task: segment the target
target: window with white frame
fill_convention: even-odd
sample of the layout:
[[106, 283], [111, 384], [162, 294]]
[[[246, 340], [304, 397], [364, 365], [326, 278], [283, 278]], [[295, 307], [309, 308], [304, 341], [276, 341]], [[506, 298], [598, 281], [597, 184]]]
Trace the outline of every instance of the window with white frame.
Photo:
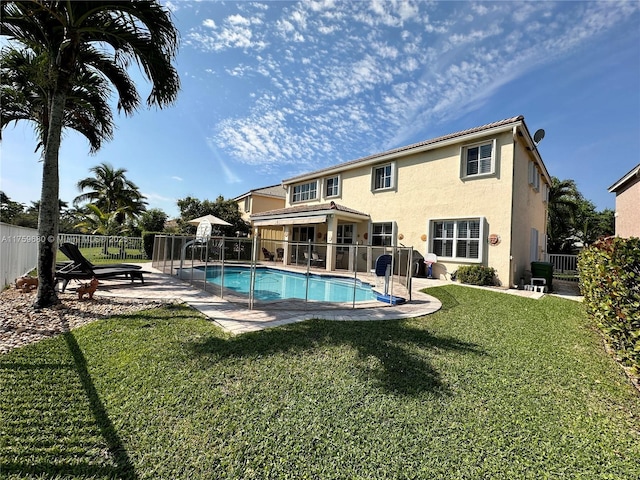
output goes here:
[[385, 222], [383, 223], [373, 223], [371, 231], [371, 246], [393, 246], [393, 222]]
[[491, 174], [495, 172], [495, 140], [463, 147], [462, 152], [462, 169], [464, 177], [470, 177]]
[[292, 199], [292, 203], [305, 201], [309, 200], [313, 200], [317, 198], [317, 181], [314, 181], [307, 183], [296, 185], [293, 188]]
[[432, 236], [431, 241], [431, 252], [437, 255], [438, 257], [471, 261], [478, 261], [482, 260], [484, 244], [481, 240], [483, 238], [484, 222], [482, 218], [469, 218], [471, 219], [447, 220], [433, 220], [431, 227]]
[[395, 164], [392, 162], [387, 164], [375, 166], [372, 170], [372, 188], [374, 191], [379, 190], [385, 190], [395, 188]]
[[331, 177], [325, 179], [325, 196], [326, 198], [339, 196], [340, 192], [340, 178], [338, 175]]

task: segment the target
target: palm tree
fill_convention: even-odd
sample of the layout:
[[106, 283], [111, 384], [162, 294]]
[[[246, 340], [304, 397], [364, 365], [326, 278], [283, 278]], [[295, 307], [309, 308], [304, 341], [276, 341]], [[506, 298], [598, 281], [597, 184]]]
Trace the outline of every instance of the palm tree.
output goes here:
[[79, 191], [90, 190], [76, 197], [73, 202], [76, 207], [85, 202], [91, 202], [104, 212], [116, 214], [115, 218], [118, 224], [122, 225], [127, 217], [133, 219], [145, 211], [147, 203], [135, 183], [125, 177], [126, 169], [114, 169], [109, 163], [103, 163], [90, 169], [94, 176], [80, 180], [77, 184]]
[[548, 210], [548, 235], [549, 251], [553, 253], [560, 253], [571, 249], [572, 242], [570, 238], [575, 233], [575, 220], [579, 205], [580, 194], [574, 181], [572, 180], [560, 180], [556, 177], [552, 177], [552, 183], [549, 189]]
[[77, 1], [33, 0], [0, 3], [0, 34], [36, 52], [46, 51], [46, 72], [52, 81], [47, 84], [48, 123], [43, 151], [43, 170], [40, 213], [38, 231], [39, 236], [51, 240], [39, 243], [38, 268], [39, 286], [34, 307], [41, 308], [58, 303], [54, 282], [55, 255], [59, 216], [57, 201], [59, 194], [58, 158], [67, 102], [79, 75], [85, 72], [99, 73], [115, 86], [118, 96], [118, 109], [132, 115], [140, 103], [138, 92], [126, 69], [132, 61], [138, 64], [153, 86], [146, 104], [163, 107], [175, 102], [179, 88], [179, 76], [171, 63], [177, 53], [178, 33], [167, 10], [155, 1], [143, 0], [133, 2], [109, 1]]
[[87, 204], [85, 213], [82, 215], [83, 219], [74, 226], [80, 230], [81, 232], [93, 235], [117, 236], [122, 234], [124, 227], [117, 222], [116, 219], [117, 212], [108, 212], [102, 211], [97, 205], [91, 204]]
[[[6, 127], [9, 123], [21, 120], [32, 121], [40, 142], [36, 145], [36, 151], [44, 147], [48, 132], [49, 114], [48, 92], [51, 80], [48, 74], [48, 60], [46, 51], [35, 52], [26, 48], [19, 49], [9, 46], [0, 51], [0, 68], [1, 88], [0, 92], [2, 107], [0, 114], [0, 130]], [[95, 72], [83, 71], [76, 76], [72, 89], [66, 100], [63, 128], [70, 128], [80, 133], [88, 139], [91, 153], [95, 153], [101, 146], [103, 141], [112, 140], [114, 126], [112, 113], [108, 104], [111, 89], [106, 79]]]

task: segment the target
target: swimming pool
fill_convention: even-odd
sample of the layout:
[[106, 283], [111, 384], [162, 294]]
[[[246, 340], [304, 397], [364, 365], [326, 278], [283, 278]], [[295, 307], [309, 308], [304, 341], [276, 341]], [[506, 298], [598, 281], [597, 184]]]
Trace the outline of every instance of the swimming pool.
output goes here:
[[[329, 276], [292, 272], [264, 267], [256, 267], [256, 273], [254, 295], [254, 299], [269, 301], [288, 299], [307, 299], [311, 301], [336, 302], [353, 302], [355, 293], [355, 301], [371, 301], [376, 300], [376, 295], [372, 290], [371, 285], [352, 278], [333, 276]], [[250, 267], [224, 266], [224, 287], [237, 293], [248, 296], [250, 291]], [[220, 286], [222, 281], [222, 267], [216, 266], [209, 266], [206, 270], [206, 282]], [[309, 283], [307, 297], [307, 279]]]

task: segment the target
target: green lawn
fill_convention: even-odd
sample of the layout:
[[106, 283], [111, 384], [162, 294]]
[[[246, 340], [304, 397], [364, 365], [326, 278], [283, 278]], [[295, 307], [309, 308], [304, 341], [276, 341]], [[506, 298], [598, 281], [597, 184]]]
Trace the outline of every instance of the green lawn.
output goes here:
[[178, 306], [99, 321], [62, 336], [0, 356], [0, 478], [277, 479], [392, 479], [415, 478], [514, 479], [527, 478], [638, 479], [640, 451], [640, 397], [613, 360], [604, 353], [599, 336], [589, 327], [581, 304], [552, 297], [534, 300], [459, 286], [448, 286], [428, 290], [443, 301], [443, 309], [434, 315], [411, 320], [376, 322], [330, 322], [317, 320], [231, 337], [188, 308]]

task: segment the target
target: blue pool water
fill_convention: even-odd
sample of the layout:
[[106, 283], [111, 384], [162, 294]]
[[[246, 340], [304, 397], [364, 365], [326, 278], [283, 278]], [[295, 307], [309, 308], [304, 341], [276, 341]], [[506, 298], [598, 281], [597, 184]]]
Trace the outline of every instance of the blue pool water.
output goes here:
[[[354, 281], [355, 283], [355, 301], [369, 301], [377, 299], [369, 284], [350, 278], [333, 276], [309, 275], [262, 267], [256, 267], [254, 298], [260, 300], [304, 299], [307, 291], [307, 280], [309, 281], [308, 294], [308, 300], [330, 302], [352, 302], [354, 297]], [[244, 295], [249, 295], [250, 287], [250, 267], [226, 266], [224, 270], [224, 287]], [[221, 267], [215, 266], [206, 269], [206, 282], [221, 286], [222, 276]]]

